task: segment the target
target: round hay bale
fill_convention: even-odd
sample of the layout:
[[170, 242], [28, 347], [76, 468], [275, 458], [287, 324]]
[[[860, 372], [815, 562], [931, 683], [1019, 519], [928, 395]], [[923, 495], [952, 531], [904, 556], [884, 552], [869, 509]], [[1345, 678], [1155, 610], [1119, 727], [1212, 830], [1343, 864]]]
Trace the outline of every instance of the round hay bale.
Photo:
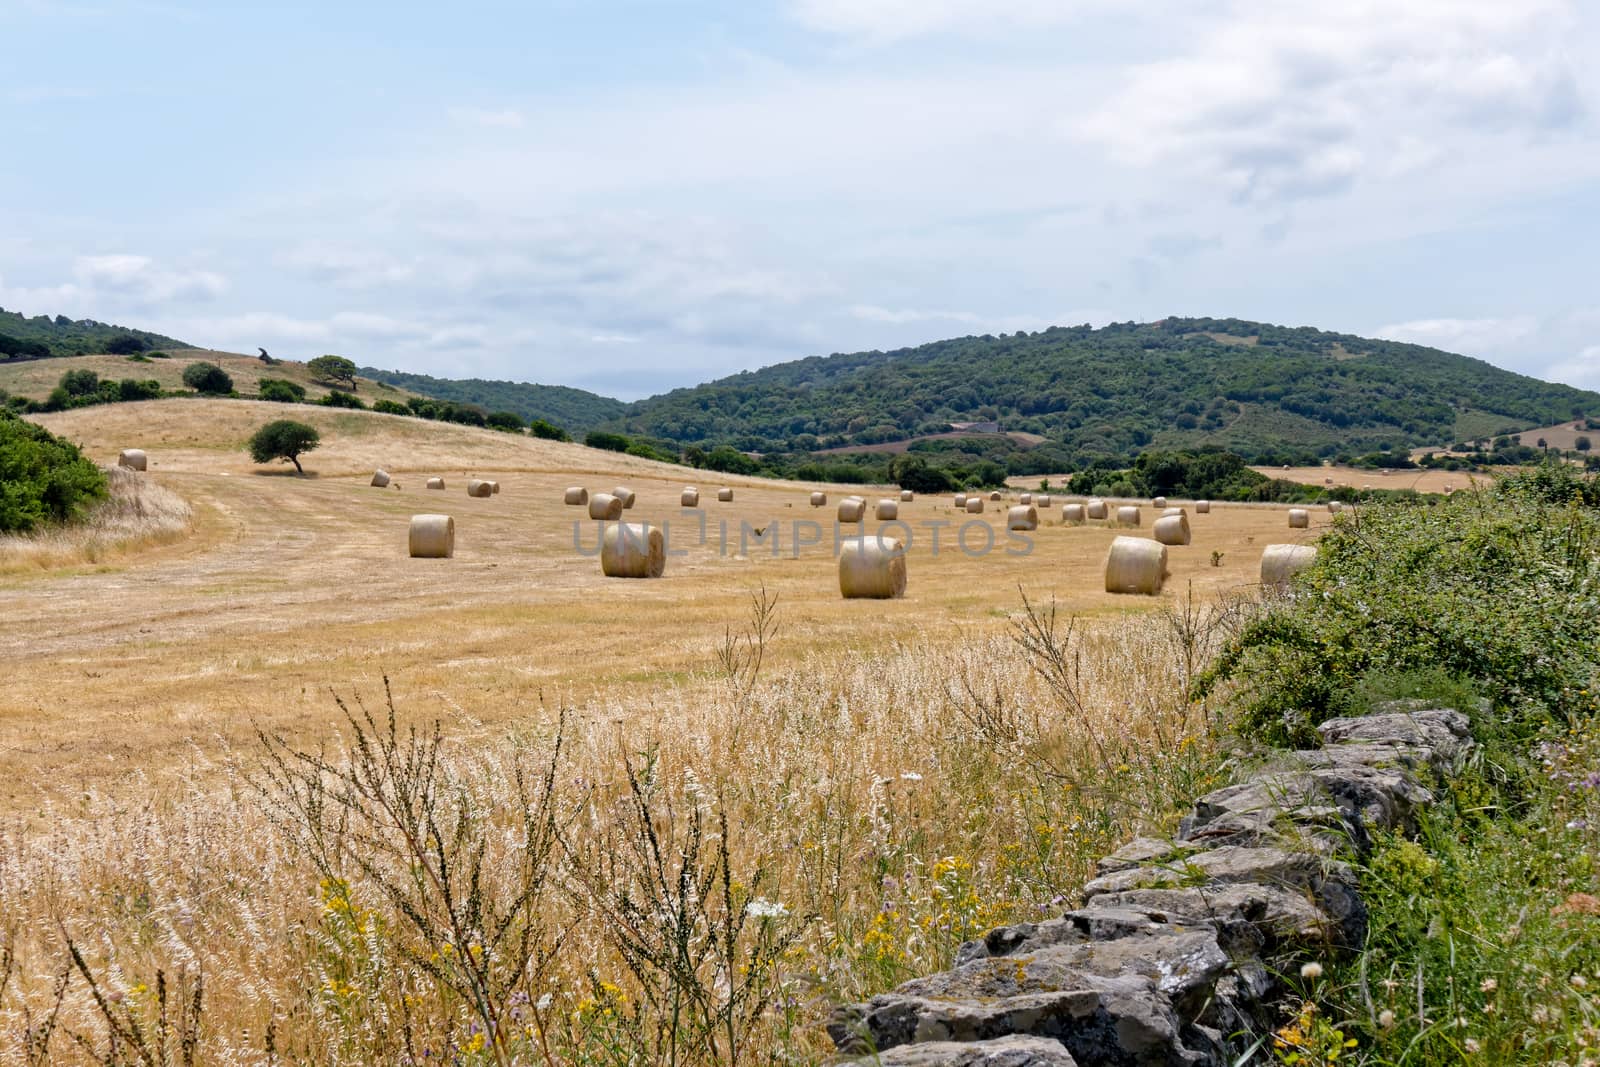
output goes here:
[[619, 523], [606, 528], [601, 547], [602, 572], [606, 577], [621, 578], [658, 578], [662, 576], [665, 564], [665, 543], [661, 528], [644, 523]]
[[452, 516], [437, 514], [419, 514], [411, 517], [409, 529], [409, 554], [411, 558], [453, 558], [455, 535], [454, 524]]
[[680, 506], [686, 508], [693, 508], [698, 506], [698, 492], [696, 488], [692, 487], [685, 487], [682, 491], [680, 497]]
[[903, 597], [907, 581], [904, 547], [899, 539], [874, 536], [845, 539], [840, 545], [839, 564], [839, 586], [843, 598], [889, 599]]
[[1208, 500], [1201, 500], [1195, 502], [1195, 510], [1197, 514], [1209, 514], [1211, 509], [1211, 502]]
[[146, 471], [148, 462], [146, 453], [140, 449], [125, 449], [120, 452], [117, 467], [138, 471]]
[[1086, 513], [1088, 518], [1094, 520], [1104, 520], [1108, 518], [1109, 512], [1108, 506], [1104, 500], [1092, 499], [1086, 503]]
[[1046, 510], [1051, 506], [1052, 500], [1050, 494], [1036, 494], [1032, 503], [1042, 511]]
[[467, 496], [477, 498], [487, 498], [493, 495], [493, 487], [490, 481], [473, 479], [469, 481], [467, 487]]
[[1152, 499], [1152, 506], [1158, 509], [1165, 509], [1167, 506], [1167, 499], [1163, 496], [1157, 496]]
[[865, 500], [855, 496], [850, 496], [842, 500], [838, 505], [837, 516], [839, 522], [853, 523], [862, 521], [865, 513]]
[[1153, 524], [1152, 532], [1154, 539], [1164, 545], [1177, 546], [1188, 546], [1191, 542], [1191, 533], [1186, 516], [1181, 515], [1164, 515]]
[[959, 510], [964, 510], [967, 502], [967, 494], [959, 493], [954, 496], [954, 507]]
[[1142, 522], [1141, 515], [1141, 510], [1138, 506], [1130, 505], [1125, 505], [1117, 507], [1116, 518], [1116, 524], [1123, 526], [1140, 526]]
[[1105, 588], [1107, 592], [1152, 595], [1159, 594], [1164, 583], [1167, 567], [1167, 546], [1156, 541], [1119, 535], [1114, 539], [1108, 554], [1105, 572]]
[[1087, 520], [1087, 509], [1085, 504], [1077, 503], [1071, 503], [1062, 505], [1062, 522], [1070, 524], [1081, 524]]
[[391, 479], [389, 474], [381, 469], [377, 469], [374, 473], [370, 482], [371, 487], [385, 488], [389, 486]]
[[901, 490], [900, 499], [903, 502], [910, 502], [914, 500], [914, 492], [908, 489]]
[[1298, 508], [1291, 508], [1288, 513], [1288, 527], [1295, 529], [1304, 529], [1309, 527], [1309, 522], [1310, 518], [1308, 509]]
[[1265, 546], [1261, 557], [1260, 574], [1261, 585], [1280, 586], [1287, 584], [1294, 575], [1310, 566], [1315, 560], [1317, 551], [1314, 545], [1273, 544]]
[[577, 486], [566, 488], [564, 496], [564, 504], [571, 506], [580, 506], [588, 504], [589, 496], [586, 487]]
[[980, 495], [976, 495], [967, 497], [965, 508], [967, 513], [972, 514], [982, 514], [985, 509], [985, 499]]
[[997, 502], [1003, 499], [1001, 492], [997, 490], [990, 492], [989, 500], [993, 502]]
[[1007, 512], [1007, 530], [1032, 531], [1037, 529], [1038, 521], [1038, 512], [1036, 507], [1029, 502], [1011, 507]]
[[628, 488], [622, 486], [618, 486], [613, 488], [610, 494], [620, 500], [624, 509], [630, 509], [634, 507], [636, 496], [635, 492]]
[[430, 477], [426, 483], [426, 489], [442, 491], [445, 489], [445, 483], [443, 477]]
[[1183, 507], [1179, 506], [1172, 506], [1164, 509], [1161, 517], [1180, 516], [1186, 517], [1187, 513]]
[[588, 499], [588, 513], [591, 520], [617, 521], [621, 519], [624, 508], [622, 500], [612, 494], [604, 493], [596, 493]]
[[1342, 502], [1335, 500], [1330, 500], [1327, 505], [1327, 509], [1330, 514], [1338, 514], [1342, 512], [1343, 508]]
[[875, 509], [875, 517], [877, 521], [892, 521], [898, 519], [898, 501], [893, 499], [880, 499], [877, 503]]
[[717, 500], [720, 502], [731, 502], [733, 499], [733, 488], [724, 487], [717, 490]]
[[492, 494], [500, 494], [500, 484], [496, 479], [489, 482], [492, 489]]
[[1024, 492], [1019, 497], [1019, 504], [1026, 505], [1033, 503], [1033, 494]]
[[815, 491], [810, 494], [810, 505], [813, 507], [821, 507], [826, 506], [828, 499], [826, 492]]

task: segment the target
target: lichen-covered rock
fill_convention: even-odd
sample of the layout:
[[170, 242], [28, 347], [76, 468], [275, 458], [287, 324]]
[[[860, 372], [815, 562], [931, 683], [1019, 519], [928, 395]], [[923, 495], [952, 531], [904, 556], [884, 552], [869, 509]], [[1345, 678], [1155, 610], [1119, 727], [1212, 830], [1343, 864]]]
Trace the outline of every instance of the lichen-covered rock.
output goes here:
[[1137, 837], [1097, 862], [1097, 872], [1102, 874], [1144, 865], [1151, 862], [1165, 859], [1180, 851], [1180, 846], [1169, 840], [1161, 838]]
[[1471, 745], [1470, 723], [1466, 716], [1455, 710], [1414, 706], [1418, 702], [1396, 702], [1384, 707], [1393, 709], [1380, 714], [1327, 720], [1317, 728], [1325, 747], [1353, 741], [1428, 749], [1432, 751], [1436, 766], [1445, 769], [1461, 756]]
[[933, 1042], [901, 1046], [857, 1061], [863, 1067], [994, 1067], [1077, 1067], [1077, 1063], [1063, 1044], [1052, 1039], [1021, 1036], [1008, 1036], [994, 1040], [968, 1043], [958, 1042]]

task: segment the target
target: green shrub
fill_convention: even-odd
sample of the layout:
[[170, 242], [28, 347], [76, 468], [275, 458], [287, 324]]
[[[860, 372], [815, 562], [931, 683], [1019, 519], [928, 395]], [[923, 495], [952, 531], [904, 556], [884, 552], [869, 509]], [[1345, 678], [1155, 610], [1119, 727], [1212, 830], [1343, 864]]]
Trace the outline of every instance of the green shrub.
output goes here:
[[382, 413], [407, 416], [414, 416], [414, 412], [403, 404], [387, 399], [379, 399], [372, 404], [371, 410]]
[[352, 394], [333, 389], [316, 403], [323, 406], [365, 410], [366, 406], [361, 399]]
[[200, 393], [208, 395], [227, 395], [233, 391], [233, 380], [219, 365], [207, 362], [197, 362], [185, 368], [182, 377], [184, 384]]
[[162, 390], [159, 382], [155, 380], [122, 379], [117, 384], [118, 400], [125, 401], [134, 401], [160, 398]]
[[626, 452], [632, 443], [629, 438], [623, 435], [604, 431], [592, 431], [584, 438], [584, 444], [589, 447], [619, 452]]
[[292, 420], [277, 420], [262, 427], [252, 436], [246, 446], [254, 462], [263, 463], [279, 460], [292, 462], [299, 473], [304, 473], [298, 457], [320, 445], [320, 435], [314, 427]]
[[71, 443], [56, 437], [43, 428], [21, 420], [7, 410], [0, 410], [0, 532], [28, 532], [46, 523], [64, 521], [77, 517], [87, 506], [107, 496], [106, 476]]
[[75, 369], [64, 372], [58, 384], [69, 396], [78, 397], [85, 396], [95, 393], [99, 389], [100, 383], [98, 374], [92, 370], [84, 369]]
[[306, 389], [297, 383], [286, 380], [267, 378], [259, 378], [258, 383], [258, 394], [261, 400], [284, 403], [297, 403], [304, 402], [306, 395]]
[[1564, 722], [1586, 707], [1600, 669], [1600, 510], [1549, 500], [1546, 483], [1512, 481], [1490, 492], [1457, 494], [1429, 505], [1398, 500], [1364, 507], [1359, 523], [1342, 518], [1321, 538], [1317, 562], [1295, 580], [1295, 593], [1246, 626], [1199, 683], [1202, 693], [1226, 678], [1243, 682], [1233, 695], [1245, 730], [1275, 741], [1308, 742], [1311, 726], [1352, 708], [1360, 682], [1375, 675], [1435, 672], [1479, 687], [1515, 730], [1525, 732], [1547, 715]]
[[571, 441], [571, 436], [567, 431], [542, 419], [536, 418], [530, 421], [530, 431], [533, 436], [543, 439], [566, 442]]
[[525, 425], [521, 417], [512, 412], [502, 411], [495, 411], [486, 416], [486, 423], [489, 428], [510, 432], [521, 432]]

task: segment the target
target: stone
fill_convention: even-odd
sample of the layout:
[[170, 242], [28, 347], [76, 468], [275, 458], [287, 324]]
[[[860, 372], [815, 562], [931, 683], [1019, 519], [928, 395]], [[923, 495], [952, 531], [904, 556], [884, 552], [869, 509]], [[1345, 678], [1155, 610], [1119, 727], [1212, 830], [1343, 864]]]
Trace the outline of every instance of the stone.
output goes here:
[[1436, 769], [1447, 769], [1471, 747], [1470, 723], [1466, 716], [1454, 710], [1410, 706], [1397, 702], [1384, 707], [1405, 709], [1359, 717], [1330, 719], [1316, 727], [1325, 747], [1353, 741], [1431, 749]]
[[1103, 874], [1139, 866], [1174, 855], [1181, 849], [1171, 841], [1159, 838], [1138, 837], [1097, 862], [1097, 872]]
[[1209, 924], [1218, 931], [1219, 943], [1228, 953], [1237, 956], [1259, 952], [1291, 952], [1310, 947], [1321, 949], [1331, 945], [1357, 946], [1364, 932], [1363, 925], [1342, 922], [1319, 908], [1304, 889], [1244, 882], [1175, 889], [1137, 889], [1097, 895], [1092, 906], [1123, 910], [1134, 910], [1161, 917], [1174, 924]]
[[1077, 1063], [1064, 1045], [1053, 1039], [1013, 1035], [989, 1041], [971, 1042], [933, 1042], [900, 1046], [855, 1062], [865, 1067], [872, 1065], [879, 1067], [1077, 1067]]

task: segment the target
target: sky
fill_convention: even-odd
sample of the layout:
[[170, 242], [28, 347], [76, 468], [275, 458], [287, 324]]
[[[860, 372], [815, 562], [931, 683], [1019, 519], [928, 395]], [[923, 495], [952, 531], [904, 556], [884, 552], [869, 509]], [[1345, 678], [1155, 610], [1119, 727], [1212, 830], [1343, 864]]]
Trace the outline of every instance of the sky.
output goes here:
[[572, 385], [629, 399], [792, 358], [908, 345], [953, 336], [1186, 315], [1229, 316], [1426, 343], [1551, 380], [1600, 389], [1600, 3], [1584, 0], [465, 0], [449, 3], [276, 0], [0, 0], [0, 307], [150, 328], [204, 346], [304, 359], [330, 351], [379, 368]]

